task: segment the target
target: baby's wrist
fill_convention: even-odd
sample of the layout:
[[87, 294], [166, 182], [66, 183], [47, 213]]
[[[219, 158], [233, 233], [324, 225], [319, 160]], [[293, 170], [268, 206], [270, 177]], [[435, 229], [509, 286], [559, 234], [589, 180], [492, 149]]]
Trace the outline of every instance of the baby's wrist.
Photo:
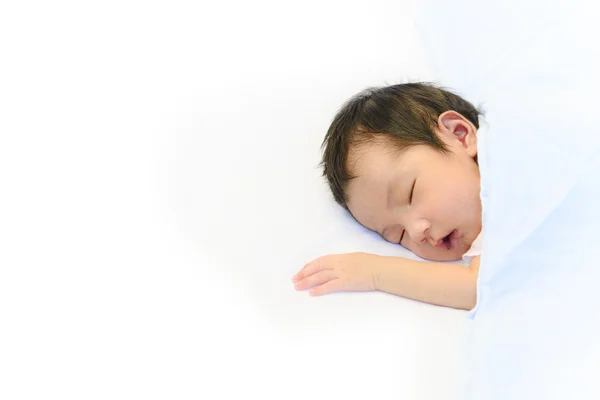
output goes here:
[[372, 266], [373, 285], [375, 291], [386, 291], [386, 284], [389, 277], [389, 257], [377, 255], [375, 259]]

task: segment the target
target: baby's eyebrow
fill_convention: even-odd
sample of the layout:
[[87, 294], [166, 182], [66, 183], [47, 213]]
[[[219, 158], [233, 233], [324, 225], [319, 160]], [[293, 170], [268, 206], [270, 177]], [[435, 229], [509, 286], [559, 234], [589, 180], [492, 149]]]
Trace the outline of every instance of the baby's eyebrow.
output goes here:
[[386, 209], [389, 209], [390, 207], [392, 195], [391, 185], [388, 182], [387, 199]]
[[[392, 183], [394, 180], [388, 182], [387, 187], [387, 200], [386, 209], [390, 209], [394, 200], [394, 186]], [[402, 178], [404, 179], [408, 178], [402, 174]]]
[[392, 181], [389, 181], [387, 185], [387, 200], [386, 209], [390, 209], [394, 200], [394, 186], [392, 183]]
[[[410, 187], [406, 188], [406, 185], [411, 183], [411, 182], [414, 177], [413, 171], [400, 171], [398, 172], [394, 172], [390, 177], [387, 183], [387, 194], [386, 209], [391, 208], [396, 197], [394, 195], [396, 190], [410, 190]], [[406, 193], [407, 199], [410, 192]]]

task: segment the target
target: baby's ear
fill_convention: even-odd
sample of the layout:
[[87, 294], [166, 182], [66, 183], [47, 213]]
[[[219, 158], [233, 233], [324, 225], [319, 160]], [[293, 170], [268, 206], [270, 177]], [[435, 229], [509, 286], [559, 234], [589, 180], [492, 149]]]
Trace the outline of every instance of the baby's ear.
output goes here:
[[438, 129], [443, 141], [457, 144], [466, 151], [469, 156], [473, 158], [477, 155], [477, 130], [473, 124], [461, 114], [455, 111], [446, 111], [438, 116]]

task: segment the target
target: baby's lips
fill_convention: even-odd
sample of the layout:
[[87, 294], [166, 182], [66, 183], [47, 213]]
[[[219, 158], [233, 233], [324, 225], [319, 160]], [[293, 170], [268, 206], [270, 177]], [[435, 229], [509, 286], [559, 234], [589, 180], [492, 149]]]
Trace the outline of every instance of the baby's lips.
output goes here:
[[437, 248], [441, 249], [452, 250], [456, 248], [458, 244], [458, 241], [462, 236], [459, 231], [456, 229], [452, 231], [452, 232], [445, 236], [446, 239], [446, 236], [449, 240], [445, 241], [442, 239], [438, 240], [434, 247]]
[[451, 236], [449, 242], [450, 246], [449, 250], [452, 250], [456, 248], [458, 244], [458, 238], [454, 237]]
[[[458, 235], [459, 235], [458, 231], [456, 229], [451, 232], [442, 238], [439, 239], [435, 242], [430, 244], [434, 247], [437, 248], [446, 249], [448, 248], [448, 244], [452, 242], [453, 239], [458, 239]], [[446, 242], [445, 240], [446, 238], [450, 239]], [[453, 244], [452, 247], [456, 247]]]

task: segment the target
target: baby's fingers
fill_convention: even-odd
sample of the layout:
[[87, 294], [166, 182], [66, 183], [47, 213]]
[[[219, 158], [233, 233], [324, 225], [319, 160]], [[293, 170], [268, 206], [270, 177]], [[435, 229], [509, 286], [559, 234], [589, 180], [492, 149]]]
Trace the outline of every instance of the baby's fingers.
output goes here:
[[332, 268], [325, 263], [325, 257], [320, 257], [310, 262], [303, 267], [292, 279], [293, 282], [298, 282], [305, 278], [314, 274], [317, 272], [325, 270], [331, 270]]
[[343, 289], [342, 280], [340, 279], [333, 279], [321, 285], [310, 290], [309, 293], [310, 296], [318, 296], [341, 290]]
[[316, 286], [321, 285], [333, 279], [337, 279], [337, 274], [332, 270], [324, 270], [326, 271], [321, 271], [313, 274], [305, 278], [300, 281], [296, 282], [295, 287], [298, 290], [302, 290]]

